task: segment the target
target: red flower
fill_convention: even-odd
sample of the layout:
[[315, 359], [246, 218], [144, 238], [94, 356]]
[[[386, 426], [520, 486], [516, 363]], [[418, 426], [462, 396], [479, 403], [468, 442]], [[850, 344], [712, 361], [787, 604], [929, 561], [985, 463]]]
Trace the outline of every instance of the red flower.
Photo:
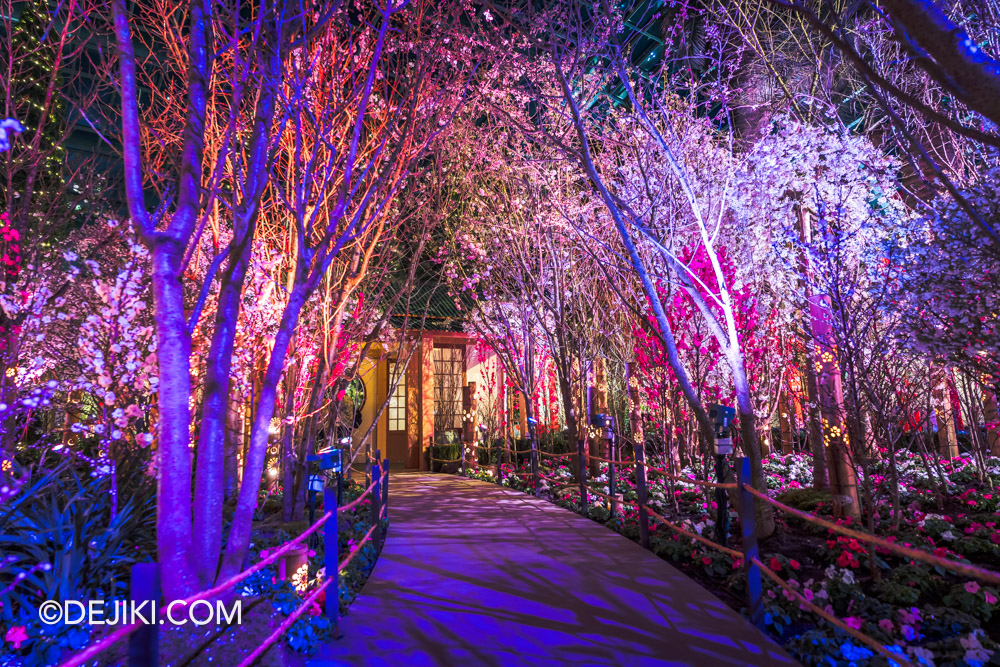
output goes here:
[[704, 557], [700, 560], [702, 561], [703, 565], [707, 566], [711, 565], [712, 561], [712, 559], [708, 557]]
[[800, 565], [799, 562], [793, 559], [790, 559], [789, 563], [792, 569], [796, 571], [800, 569]]
[[769, 564], [770, 569], [776, 572], [780, 572], [782, 570], [782, 566], [780, 562], [776, 557], [772, 557], [772, 558]]
[[859, 561], [855, 558], [853, 554], [848, 551], [842, 551], [837, 560], [838, 566], [844, 568], [848, 567], [855, 568], [859, 567]]

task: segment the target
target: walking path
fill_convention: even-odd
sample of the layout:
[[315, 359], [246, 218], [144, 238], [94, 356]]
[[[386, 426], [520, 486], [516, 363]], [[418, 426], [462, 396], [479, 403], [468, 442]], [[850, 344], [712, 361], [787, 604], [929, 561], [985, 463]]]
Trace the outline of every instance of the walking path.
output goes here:
[[729, 607], [672, 566], [631, 541], [598, 524], [545, 501], [497, 486], [455, 476], [426, 473], [393, 473], [389, 483], [390, 524], [383, 551], [367, 584], [339, 626], [342, 637], [323, 647], [309, 665], [423, 666], [536, 665], [705, 665], [796, 665], [786, 654]]

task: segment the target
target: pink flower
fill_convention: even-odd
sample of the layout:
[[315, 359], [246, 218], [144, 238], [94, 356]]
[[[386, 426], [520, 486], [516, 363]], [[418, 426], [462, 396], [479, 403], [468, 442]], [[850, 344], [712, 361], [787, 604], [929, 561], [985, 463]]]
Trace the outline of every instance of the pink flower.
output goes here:
[[879, 628], [888, 634], [891, 634], [894, 628], [894, 625], [891, 620], [887, 619], [881, 619], [878, 624]]
[[862, 619], [858, 617], [851, 617], [847, 617], [844, 619], [846, 624], [853, 629], [858, 630], [862, 627]]
[[987, 591], [984, 591], [985, 600], [987, 604], [994, 605], [997, 601], [997, 597]]
[[969, 582], [965, 584], [965, 591], [971, 594], [976, 594], [980, 589], [979, 583], [972, 581], [974, 582]]
[[22, 643], [28, 640], [28, 636], [24, 626], [12, 626], [7, 632], [4, 637], [5, 641], [10, 642], [15, 650], [20, 649]]

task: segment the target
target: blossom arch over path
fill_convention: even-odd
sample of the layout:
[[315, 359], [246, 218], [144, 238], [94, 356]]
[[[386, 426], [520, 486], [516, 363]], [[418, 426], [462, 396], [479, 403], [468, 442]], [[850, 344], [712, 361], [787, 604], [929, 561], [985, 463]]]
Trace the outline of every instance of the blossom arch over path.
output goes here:
[[382, 553], [369, 581], [340, 626], [341, 638], [323, 647], [310, 665], [584, 665], [796, 665], [795, 661], [726, 605], [682, 573], [633, 542], [589, 520], [532, 496], [481, 482], [430, 473], [393, 474], [390, 483], [392, 523]]

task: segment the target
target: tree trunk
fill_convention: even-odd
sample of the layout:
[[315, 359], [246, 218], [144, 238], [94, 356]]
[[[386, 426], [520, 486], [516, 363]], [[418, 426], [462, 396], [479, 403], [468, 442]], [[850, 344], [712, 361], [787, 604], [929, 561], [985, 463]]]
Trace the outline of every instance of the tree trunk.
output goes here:
[[299, 276], [292, 288], [275, 337], [275, 341], [258, 397], [255, 416], [237, 505], [218, 580], [223, 580], [239, 572], [243, 562], [250, 542], [253, 514], [257, 505], [262, 471], [267, 451], [268, 431], [274, 411], [278, 385], [297, 322], [306, 298], [305, 289]]
[[989, 447], [990, 456], [1000, 457], [1000, 408], [998, 410], [997, 393], [988, 389], [983, 392], [984, 410], [984, 418], [987, 425], [987, 440]]
[[820, 412], [822, 419], [831, 492], [834, 502], [835, 516], [848, 516], [860, 520], [860, 500], [852, 457], [846, 437], [846, 426], [844, 420], [844, 405], [840, 369], [833, 351], [833, 344], [829, 320], [829, 299], [823, 296], [813, 294], [809, 299], [810, 325], [815, 354], [806, 363], [815, 363], [818, 371], [816, 380], [817, 384]]
[[[756, 419], [749, 387], [745, 374], [741, 353], [735, 349], [730, 359], [736, 395], [741, 442], [744, 452], [750, 461], [752, 485], [758, 490], [764, 492], [767, 488], [762, 465], [761, 450], [755, 425]], [[763, 502], [754, 502], [758, 536], [762, 538], [771, 535], [775, 529], [774, 511], [771, 505]], [[730, 477], [731, 473], [727, 471], [726, 478]]]
[[932, 362], [930, 368], [930, 372], [932, 407], [935, 413], [937, 425], [937, 438], [938, 450], [941, 457], [948, 459], [956, 458], [959, 454], [956, 427], [948, 388], [946, 368]]
[[238, 488], [238, 474], [239, 454], [242, 448], [244, 425], [241, 416], [241, 410], [243, 403], [243, 397], [239, 390], [234, 390], [231, 394], [227, 409], [225, 447], [223, 467], [223, 488], [224, 502], [234, 501]]
[[794, 449], [791, 415], [789, 407], [788, 395], [783, 388], [779, 395], [778, 414], [779, 418], [781, 441], [781, 451], [783, 455], [789, 455], [793, 453]]
[[[282, 432], [282, 442], [279, 468], [284, 492], [282, 498], [282, 518], [286, 523], [293, 520], [296, 499], [293, 491], [296, 462], [298, 458], [295, 451], [295, 437], [296, 425], [294, 420], [290, 423], [285, 423]], [[283, 414], [287, 417], [293, 417], [295, 406], [295, 393], [298, 385], [299, 375], [305, 370], [293, 365], [287, 369], [284, 375], [284, 397]]]
[[191, 344], [184, 312], [183, 288], [179, 279], [183, 247], [170, 240], [162, 239], [153, 246], [152, 266], [159, 379], [157, 402], [159, 411], [157, 453], [157, 559], [161, 566], [163, 591], [166, 599], [184, 598], [196, 590], [197, 579], [189, 558], [192, 542], [191, 495], [190, 412], [190, 360]]

